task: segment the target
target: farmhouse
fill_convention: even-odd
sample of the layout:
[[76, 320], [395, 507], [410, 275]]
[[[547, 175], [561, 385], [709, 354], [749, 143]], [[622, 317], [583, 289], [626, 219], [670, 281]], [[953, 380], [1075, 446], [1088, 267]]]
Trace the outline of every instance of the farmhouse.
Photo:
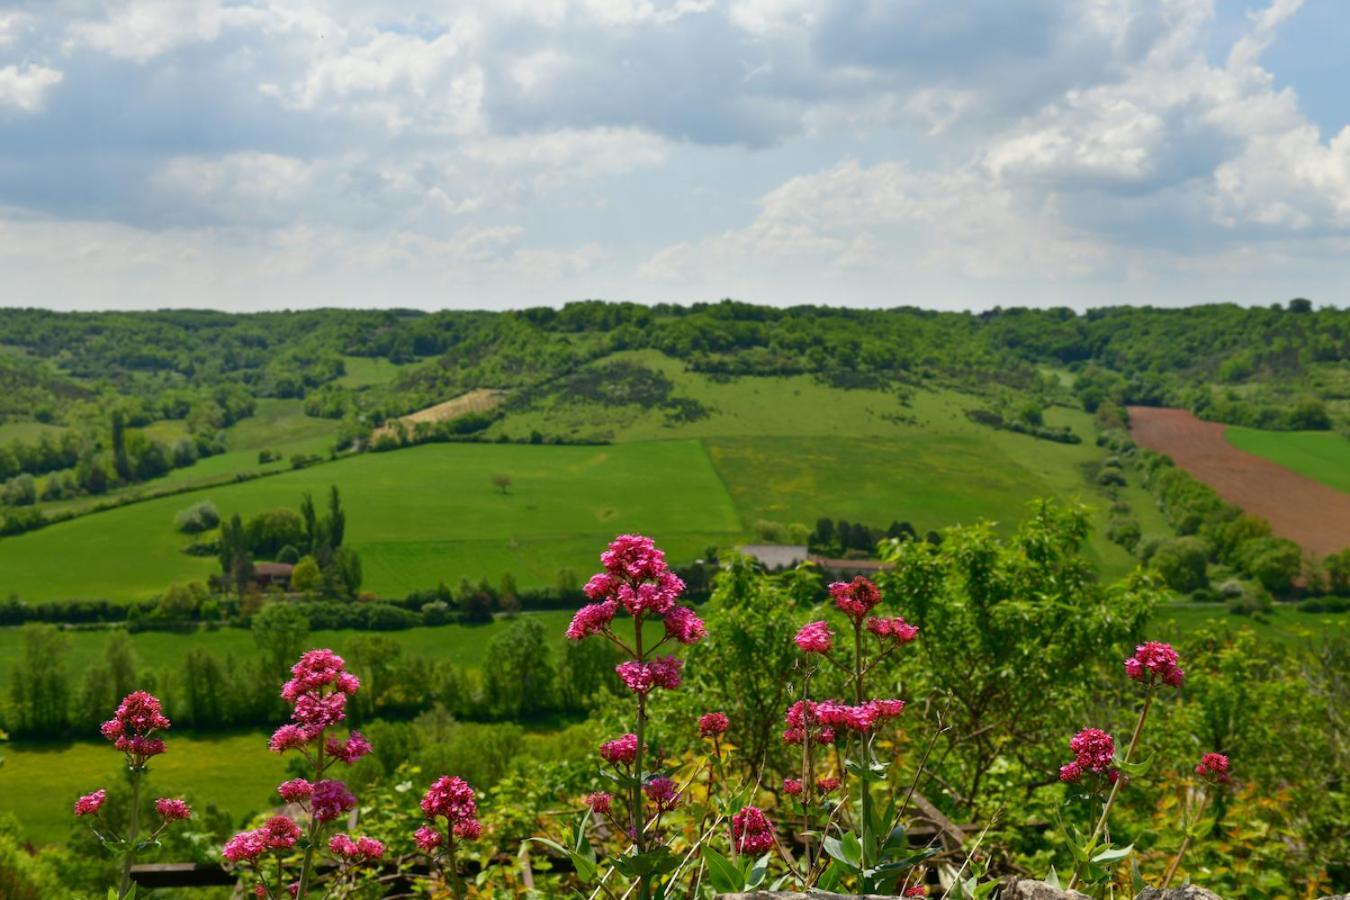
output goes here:
[[778, 571], [809, 562], [818, 566], [827, 574], [833, 577], [848, 579], [858, 575], [871, 576], [878, 572], [891, 567], [890, 563], [872, 559], [834, 559], [810, 553], [808, 547], [804, 545], [753, 544], [741, 546], [740, 551], [760, 563], [766, 571]]
[[254, 582], [259, 589], [266, 589], [274, 585], [278, 586], [283, 590], [289, 589], [294, 566], [287, 563], [261, 562], [254, 565]]

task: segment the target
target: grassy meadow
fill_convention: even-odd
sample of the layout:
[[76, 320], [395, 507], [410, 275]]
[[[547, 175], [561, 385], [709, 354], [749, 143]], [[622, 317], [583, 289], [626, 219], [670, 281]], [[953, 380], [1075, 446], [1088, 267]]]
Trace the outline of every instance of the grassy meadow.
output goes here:
[[[341, 489], [348, 522], [347, 542], [361, 553], [367, 590], [396, 596], [462, 577], [495, 579], [510, 570], [522, 586], [553, 585], [561, 568], [588, 573], [600, 548], [616, 533], [640, 529], [656, 536], [676, 559], [696, 557], [707, 545], [733, 543], [741, 528], [736, 512], [702, 445], [696, 441], [669, 441], [598, 447], [462, 444], [440, 444], [358, 456], [253, 481], [226, 484], [185, 495], [160, 498], [78, 518], [0, 541], [0, 590], [32, 600], [103, 597], [121, 601], [154, 595], [173, 582], [205, 579], [218, 565], [212, 557], [192, 557], [180, 552], [187, 540], [172, 527], [175, 513], [194, 502], [211, 499], [223, 514], [248, 516], [276, 507], [296, 508], [306, 490], [321, 500], [332, 483]], [[508, 493], [500, 493], [490, 482], [495, 473], [508, 473], [513, 481]]]
[[[5, 764], [0, 769], [0, 791], [4, 810], [18, 817], [27, 838], [37, 844], [54, 843], [65, 839], [76, 825], [69, 811], [76, 797], [98, 787], [116, 784], [126, 770], [121, 757], [106, 741], [39, 743], [18, 742], [0, 745]], [[238, 821], [263, 808], [285, 774], [287, 760], [266, 751], [266, 732], [194, 734], [177, 730], [170, 735], [169, 751], [154, 760], [149, 783], [156, 796], [188, 796], [197, 804], [213, 803]]]
[[1231, 426], [1224, 431], [1228, 441], [1241, 450], [1270, 460], [1337, 489], [1350, 493], [1350, 439], [1334, 431], [1277, 431]]

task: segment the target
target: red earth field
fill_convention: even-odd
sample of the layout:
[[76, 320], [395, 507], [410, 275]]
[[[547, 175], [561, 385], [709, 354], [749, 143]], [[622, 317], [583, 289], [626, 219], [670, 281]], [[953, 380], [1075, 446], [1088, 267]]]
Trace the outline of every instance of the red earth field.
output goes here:
[[1140, 446], [1169, 455], [1176, 464], [1213, 489], [1226, 501], [1268, 521], [1276, 535], [1294, 540], [1309, 551], [1321, 556], [1350, 546], [1350, 495], [1258, 456], [1243, 452], [1229, 443], [1224, 435], [1226, 425], [1200, 420], [1185, 409], [1130, 407], [1131, 437]]

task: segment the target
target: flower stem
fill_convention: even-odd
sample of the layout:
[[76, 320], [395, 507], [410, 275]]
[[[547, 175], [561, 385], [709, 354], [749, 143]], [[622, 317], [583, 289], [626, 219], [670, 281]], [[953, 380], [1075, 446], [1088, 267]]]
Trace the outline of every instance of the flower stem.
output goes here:
[[451, 881], [454, 900], [461, 900], [464, 896], [464, 890], [457, 863], [453, 826], [447, 825], [447, 845], [448, 865]]
[[[860, 826], [861, 846], [861, 869], [865, 870], [870, 867], [869, 855], [871, 814], [870, 809], [871, 805], [869, 775], [868, 745], [865, 736], [860, 733], [858, 737], [860, 780], [860, 799], [861, 821]], [[865, 673], [862, 657], [863, 638], [861, 618], [855, 617], [853, 622], [854, 632], [854, 669], [855, 701], [858, 706], [862, 706], [865, 696], [863, 680]]]
[[[1086, 845], [1086, 852], [1090, 853], [1097, 839], [1104, 831], [1112, 805], [1126, 776], [1121, 772], [1113, 784], [1106, 802], [1103, 806], [1102, 812]], [[1129, 764], [1136, 748], [1151, 705], [1154, 683], [1150, 681], [1146, 691], [1146, 695], [1129, 744], [1123, 759], [1123, 764]], [[1070, 891], [1074, 889], [1081, 874], [1082, 862], [1075, 864], [1075, 869], [1067, 887]]]
[[131, 870], [136, 854], [136, 843], [138, 834], [141, 779], [143, 775], [143, 768], [131, 767], [130, 774], [132, 796], [128, 830], [126, 840], [126, 848], [123, 855], [121, 876], [118, 895], [119, 899], [128, 897], [131, 892]]
[[[634, 839], [638, 854], [646, 853], [646, 825], [642, 807], [642, 794], [646, 715], [646, 694], [637, 693], [636, 749], [634, 763], [634, 782], [631, 793], [631, 818], [635, 834]], [[636, 658], [640, 661], [644, 659], [643, 638], [643, 617], [639, 615], [634, 617]], [[638, 900], [650, 900], [650, 887], [649, 876], [644, 874], [638, 877]]]
[[[312, 803], [308, 827], [309, 837], [303, 858], [296, 896], [297, 900], [304, 900], [307, 896], [320, 824], [314, 814]], [[324, 768], [325, 739], [323, 731], [320, 731], [316, 744], [315, 779], [316, 783], [322, 779]]]
[[[1188, 827], [1176, 855], [1167, 869], [1162, 882], [1159, 888], [1166, 890], [1175, 875], [1191, 841], [1190, 827]], [[1202, 798], [1193, 815], [1193, 822], [1198, 822], [1208, 801], [1208, 794], [1202, 794]]]

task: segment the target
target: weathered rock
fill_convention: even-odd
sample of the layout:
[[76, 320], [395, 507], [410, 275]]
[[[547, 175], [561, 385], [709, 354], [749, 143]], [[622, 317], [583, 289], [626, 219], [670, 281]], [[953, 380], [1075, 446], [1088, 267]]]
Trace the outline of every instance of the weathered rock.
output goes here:
[[875, 895], [840, 894], [825, 892], [813, 892], [809, 894], [797, 892], [752, 891], [741, 893], [730, 893], [718, 895], [718, 900], [894, 900], [894, 898]]
[[1191, 885], [1184, 885], [1176, 888], [1162, 889], [1149, 887], [1143, 889], [1135, 900], [1223, 900], [1218, 895], [1202, 887]]
[[1350, 900], [1350, 894], [1341, 894], [1337, 895], [1331, 895], [1320, 898], [1320, 900]]
[[1076, 891], [1069, 891], [1054, 887], [1043, 881], [1027, 879], [1014, 879], [1005, 886], [1001, 895], [1004, 900], [1081, 900], [1089, 900], [1086, 895]]

